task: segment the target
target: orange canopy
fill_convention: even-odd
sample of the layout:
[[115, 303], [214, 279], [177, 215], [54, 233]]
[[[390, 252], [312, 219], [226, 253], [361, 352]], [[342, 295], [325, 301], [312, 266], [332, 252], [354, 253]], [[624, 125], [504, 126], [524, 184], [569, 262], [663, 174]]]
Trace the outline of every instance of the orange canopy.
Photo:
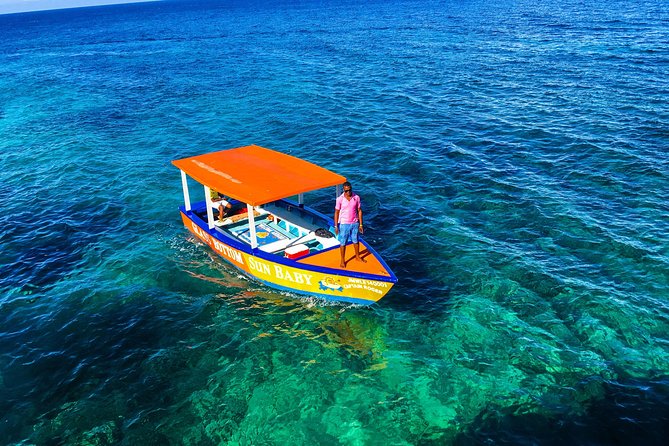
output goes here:
[[173, 161], [174, 165], [199, 182], [227, 196], [255, 206], [302, 193], [343, 183], [346, 178], [302, 159], [254, 145], [227, 150], [219, 151]]

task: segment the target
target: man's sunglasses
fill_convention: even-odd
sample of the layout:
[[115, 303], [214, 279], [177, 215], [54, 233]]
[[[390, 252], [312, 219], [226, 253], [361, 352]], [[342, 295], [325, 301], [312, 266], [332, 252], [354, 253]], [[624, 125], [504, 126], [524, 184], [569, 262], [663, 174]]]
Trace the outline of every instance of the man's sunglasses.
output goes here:
[[342, 191], [345, 193], [353, 192], [352, 191], [352, 189], [346, 189]]

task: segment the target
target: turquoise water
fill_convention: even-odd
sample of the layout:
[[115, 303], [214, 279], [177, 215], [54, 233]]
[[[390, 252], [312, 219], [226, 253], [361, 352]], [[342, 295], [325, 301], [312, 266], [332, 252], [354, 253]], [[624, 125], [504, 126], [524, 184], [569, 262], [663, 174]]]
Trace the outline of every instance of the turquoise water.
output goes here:
[[[0, 444], [76, 445], [367, 444], [664, 444], [669, 434], [669, 46], [669, 7], [663, 1], [561, 1], [548, 5], [511, 0], [499, 2], [468, 1], [316, 2], [167, 2], [0, 16], [0, 395]], [[370, 308], [328, 303], [275, 292], [242, 277], [184, 230], [177, 209], [182, 200], [179, 173], [170, 160], [248, 144], [258, 144], [314, 161], [348, 177], [364, 201], [367, 238], [399, 277], [399, 282], [385, 298]], [[305, 196], [319, 211], [330, 214], [334, 205], [330, 190]]]

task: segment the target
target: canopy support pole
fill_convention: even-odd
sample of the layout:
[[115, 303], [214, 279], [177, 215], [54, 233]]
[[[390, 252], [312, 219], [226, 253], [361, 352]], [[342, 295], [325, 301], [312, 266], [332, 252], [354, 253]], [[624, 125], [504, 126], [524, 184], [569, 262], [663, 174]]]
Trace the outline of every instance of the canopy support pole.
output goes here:
[[184, 198], [185, 210], [190, 212], [191, 208], [191, 204], [190, 200], [186, 173], [182, 170], [180, 170], [181, 174], [182, 184]]
[[304, 206], [304, 195], [305, 194], [302, 193], [298, 194], [298, 204], [300, 208], [303, 208]]
[[214, 228], [213, 204], [211, 198], [211, 194], [209, 186], [204, 185], [205, 200], [206, 200], [207, 215], [208, 227], [210, 230]]
[[336, 187], [336, 197], [334, 198], [338, 198], [341, 194], [342, 193], [341, 190], [341, 185], [337, 184]]
[[247, 204], [247, 208], [249, 225], [249, 233], [251, 244], [251, 249], [256, 249], [258, 245], [257, 241], [256, 232], [254, 212], [254, 206]]

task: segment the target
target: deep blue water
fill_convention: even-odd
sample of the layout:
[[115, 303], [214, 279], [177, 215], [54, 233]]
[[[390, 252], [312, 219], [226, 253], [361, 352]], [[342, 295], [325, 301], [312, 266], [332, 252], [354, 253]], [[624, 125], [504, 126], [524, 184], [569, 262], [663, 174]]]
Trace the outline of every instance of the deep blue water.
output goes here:
[[[378, 444], [665, 444], [669, 434], [669, 5], [666, 1], [450, 1], [343, 1], [162, 2], [0, 16], [0, 443], [45, 445]], [[300, 156], [349, 177], [364, 202], [368, 238], [400, 278], [397, 287], [370, 309], [281, 294], [245, 279], [188, 234], [179, 219], [180, 177], [172, 159], [254, 143]], [[307, 195], [306, 200], [324, 213], [332, 213], [331, 190]]]

